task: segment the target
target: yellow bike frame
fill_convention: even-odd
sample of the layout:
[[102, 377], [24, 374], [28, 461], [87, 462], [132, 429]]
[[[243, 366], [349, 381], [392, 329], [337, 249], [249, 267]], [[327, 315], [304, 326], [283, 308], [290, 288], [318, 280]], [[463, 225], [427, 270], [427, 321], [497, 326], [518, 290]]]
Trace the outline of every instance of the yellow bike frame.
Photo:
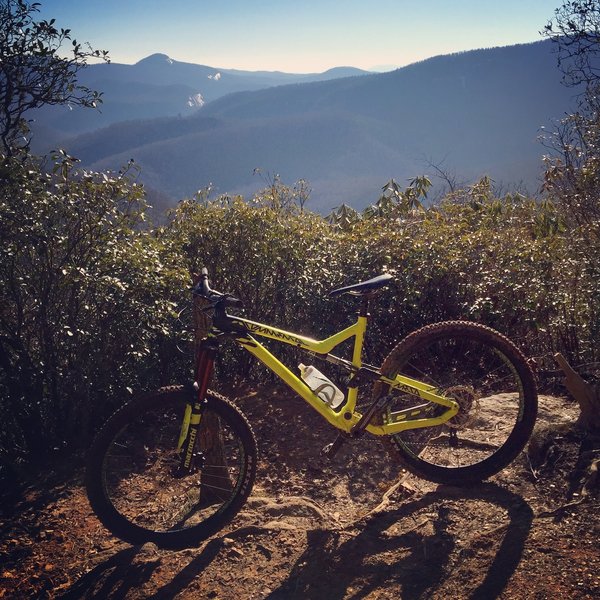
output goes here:
[[[238, 343], [278, 376], [331, 424], [340, 430], [349, 433], [360, 420], [362, 416], [356, 409], [358, 394], [358, 387], [348, 387], [347, 402], [337, 410], [333, 409], [313, 392], [304, 381], [282, 363], [266, 348], [256, 340], [254, 336], [259, 336], [285, 343], [315, 354], [324, 359], [335, 358], [329, 362], [347, 362], [328, 355], [338, 345], [351, 338], [355, 337], [351, 368], [356, 373], [362, 366], [362, 351], [367, 325], [367, 316], [359, 316], [357, 322], [345, 329], [323, 340], [317, 340], [235, 316], [227, 315], [227, 319], [239, 334], [234, 337]], [[382, 424], [368, 424], [365, 429], [375, 435], [391, 435], [406, 430], [441, 425], [453, 417], [459, 410], [458, 403], [442, 395], [433, 386], [399, 374], [393, 380], [379, 374], [378, 380], [391, 388], [448, 408], [441, 415], [427, 418], [414, 418], [422, 412], [420, 407], [413, 407], [398, 411], [386, 413], [386, 422]]]

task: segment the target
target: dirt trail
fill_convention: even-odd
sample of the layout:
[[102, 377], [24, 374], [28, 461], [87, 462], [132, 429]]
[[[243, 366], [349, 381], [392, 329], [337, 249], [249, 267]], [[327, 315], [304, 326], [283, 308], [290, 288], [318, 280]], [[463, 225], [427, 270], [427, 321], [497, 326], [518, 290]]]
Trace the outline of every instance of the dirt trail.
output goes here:
[[[66, 482], [56, 477], [24, 491], [20, 499], [3, 498], [0, 517], [0, 598], [142, 598], [287, 599], [388, 599], [450, 598], [571, 599], [600, 597], [600, 563], [598, 501], [591, 500], [557, 511], [566, 501], [566, 487], [562, 475], [535, 477], [524, 455], [489, 482], [468, 488], [438, 486], [398, 472], [378, 445], [361, 440], [342, 450], [332, 465], [322, 464], [318, 451], [335, 436], [333, 431], [299, 401], [280, 391], [258, 403], [255, 395], [236, 400], [254, 425], [261, 454], [260, 468], [253, 494], [243, 512], [222, 532], [197, 548], [176, 552], [160, 551], [153, 546], [131, 547], [108, 535], [91, 512], [80, 483], [80, 473]], [[540, 422], [570, 420], [576, 408], [558, 398], [541, 398]], [[303, 419], [293, 438], [280, 425], [302, 411]]]

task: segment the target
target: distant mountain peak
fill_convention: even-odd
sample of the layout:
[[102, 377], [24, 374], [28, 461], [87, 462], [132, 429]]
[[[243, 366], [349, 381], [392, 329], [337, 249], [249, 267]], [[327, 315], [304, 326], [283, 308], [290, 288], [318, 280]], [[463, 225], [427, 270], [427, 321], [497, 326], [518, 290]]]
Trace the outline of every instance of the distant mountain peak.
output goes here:
[[162, 53], [155, 53], [147, 57], [142, 59], [135, 64], [138, 65], [142, 65], [157, 64], [166, 63], [171, 64], [175, 61], [167, 55]]
[[366, 73], [366, 71], [350, 66], [337, 66], [339, 67], [334, 67], [327, 70], [321, 74], [334, 74], [342, 72], [347, 73], [345, 72], [362, 73]]

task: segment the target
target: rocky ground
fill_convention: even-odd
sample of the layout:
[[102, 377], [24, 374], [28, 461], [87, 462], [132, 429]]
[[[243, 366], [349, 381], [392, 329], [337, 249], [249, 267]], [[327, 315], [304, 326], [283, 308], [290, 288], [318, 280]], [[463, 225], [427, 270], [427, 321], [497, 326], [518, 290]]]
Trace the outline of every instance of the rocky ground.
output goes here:
[[[570, 496], [568, 479], [577, 458], [577, 446], [567, 439], [552, 464], [535, 470], [525, 455], [487, 483], [467, 488], [437, 486], [397, 470], [377, 444], [364, 439], [340, 451], [333, 464], [323, 464], [318, 454], [336, 434], [309, 408], [283, 390], [267, 395], [253, 393], [236, 400], [255, 428], [261, 454], [260, 468], [252, 497], [245, 508], [226, 529], [198, 547], [177, 552], [160, 550], [153, 546], [132, 547], [112, 537], [91, 514], [81, 483], [82, 471], [69, 466], [41, 476], [18, 492], [3, 489], [0, 519], [0, 598], [83, 598], [302, 599], [405, 599], [432, 598], [579, 599], [600, 597], [600, 560], [598, 498]], [[575, 406], [560, 398], [541, 397], [540, 423], [572, 421], [577, 413]], [[293, 421], [294, 430], [282, 426]]]

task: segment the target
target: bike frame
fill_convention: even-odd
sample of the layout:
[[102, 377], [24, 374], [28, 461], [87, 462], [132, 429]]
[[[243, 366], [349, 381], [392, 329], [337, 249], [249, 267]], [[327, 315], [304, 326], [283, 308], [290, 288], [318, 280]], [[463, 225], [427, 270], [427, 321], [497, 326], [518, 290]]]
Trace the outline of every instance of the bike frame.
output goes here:
[[[392, 435], [405, 430], [442, 425], [458, 412], [459, 407], [456, 402], [440, 394], [433, 386], [399, 374], [393, 379], [383, 376], [378, 369], [362, 364], [362, 353], [368, 318], [365, 309], [353, 325], [322, 340], [317, 340], [244, 318], [224, 314], [213, 320], [213, 326], [205, 343], [205, 349], [199, 353], [195, 388], [198, 392], [196, 405], [201, 400], [207, 384], [205, 377], [210, 375], [206, 365], [206, 352], [214, 352], [216, 338], [224, 334], [233, 336], [236, 342], [273, 372], [332, 425], [345, 433], [352, 433], [364, 416], [356, 408], [361, 375], [366, 375], [371, 384], [378, 381], [392, 389], [396, 389], [424, 400], [426, 404], [386, 413], [386, 422], [379, 424], [367, 423], [363, 428], [375, 435]], [[255, 335], [287, 344], [308, 352], [317, 357], [347, 369], [351, 373], [346, 402], [336, 411], [313, 392], [304, 381], [281, 362], [275, 355], [256, 340]], [[351, 338], [355, 338], [351, 362], [330, 354], [334, 348]], [[431, 401], [447, 409], [439, 416], [420, 418]], [[378, 402], [377, 409], [383, 409], [387, 403], [385, 394]]]

